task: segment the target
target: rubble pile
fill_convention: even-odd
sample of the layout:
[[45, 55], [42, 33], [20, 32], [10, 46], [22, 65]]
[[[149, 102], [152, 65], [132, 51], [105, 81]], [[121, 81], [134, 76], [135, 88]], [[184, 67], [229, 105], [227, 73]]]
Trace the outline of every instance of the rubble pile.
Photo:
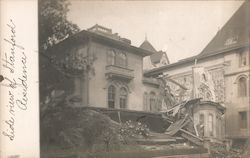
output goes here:
[[[195, 126], [193, 119], [193, 110], [194, 106], [200, 102], [200, 99], [191, 99], [193, 100], [186, 101], [181, 103], [174, 106], [163, 114], [162, 116], [168, 118], [168, 121], [172, 124], [167, 128], [165, 134], [172, 136], [179, 136], [185, 139], [189, 142], [197, 146], [203, 147], [207, 148], [213, 157], [223, 158], [226, 157], [239, 157], [240, 153], [239, 151], [235, 150], [231, 150], [227, 149], [227, 146], [221, 141], [214, 141], [206, 140], [200, 135], [202, 135], [200, 130]], [[170, 116], [171, 120], [169, 120]]]
[[173, 136], [176, 135], [178, 135], [186, 139], [194, 144], [199, 146], [203, 145], [203, 139], [199, 137], [198, 131], [197, 130], [194, 124], [193, 119], [193, 115], [192, 110], [193, 106], [199, 102], [201, 100], [199, 99], [195, 99], [184, 102], [180, 103], [181, 104], [176, 105], [169, 110], [165, 113], [164, 112], [163, 117], [170, 116], [172, 116], [172, 120], [171, 124], [167, 129], [165, 133], [165, 134]]
[[226, 148], [226, 145], [225, 145], [221, 143], [214, 142], [210, 142], [209, 145], [211, 153], [212, 156], [215, 157], [228, 157], [229, 155], [229, 153]]

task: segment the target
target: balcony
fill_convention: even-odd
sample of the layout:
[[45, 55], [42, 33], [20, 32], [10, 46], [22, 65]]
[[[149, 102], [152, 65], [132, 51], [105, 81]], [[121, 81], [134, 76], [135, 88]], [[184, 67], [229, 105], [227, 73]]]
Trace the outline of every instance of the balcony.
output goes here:
[[106, 65], [106, 70], [105, 74], [108, 79], [118, 78], [121, 79], [129, 81], [133, 79], [134, 77], [134, 70], [126, 68], [121, 67], [114, 65], [108, 65], [107, 67]]

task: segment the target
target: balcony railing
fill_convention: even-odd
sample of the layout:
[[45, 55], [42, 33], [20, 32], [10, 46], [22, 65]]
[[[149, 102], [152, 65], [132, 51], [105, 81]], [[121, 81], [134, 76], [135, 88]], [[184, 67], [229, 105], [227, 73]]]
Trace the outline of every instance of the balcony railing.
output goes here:
[[106, 70], [105, 74], [107, 78], [119, 78], [127, 80], [130, 80], [134, 78], [134, 70], [126, 68], [120, 67], [121, 66], [112, 65], [108, 65], [107, 67], [106, 65]]

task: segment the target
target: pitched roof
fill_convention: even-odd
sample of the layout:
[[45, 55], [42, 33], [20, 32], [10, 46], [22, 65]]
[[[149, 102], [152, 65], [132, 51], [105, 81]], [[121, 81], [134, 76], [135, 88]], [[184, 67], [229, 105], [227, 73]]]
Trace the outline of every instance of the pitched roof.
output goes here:
[[140, 48], [141, 48], [148, 51], [153, 52], [157, 52], [150, 42], [146, 39], [140, 46]]
[[156, 75], [168, 69], [177, 67], [178, 66], [193, 63], [195, 59], [203, 59], [207, 57], [223, 53], [232, 50], [249, 46], [250, 44], [250, 3], [249, 1], [245, 1], [229, 20], [215, 36], [203, 50], [200, 54], [187, 58], [181, 60], [175, 63], [174, 63], [164, 66], [150, 70], [144, 73], [145, 76]]
[[244, 45], [249, 44], [250, 30], [250, 2], [246, 0], [228, 21], [222, 28], [209, 43], [198, 56], [208, 56], [215, 54], [224, 50], [228, 50]]

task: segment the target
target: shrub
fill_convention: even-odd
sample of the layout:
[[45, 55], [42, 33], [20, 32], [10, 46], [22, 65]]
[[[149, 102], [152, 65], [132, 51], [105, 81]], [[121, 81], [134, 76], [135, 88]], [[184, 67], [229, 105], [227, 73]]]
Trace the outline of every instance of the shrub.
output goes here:
[[135, 122], [130, 120], [128, 121], [127, 121], [123, 124], [122, 125], [120, 129], [120, 135], [126, 139], [127, 138], [147, 138], [149, 135], [149, 128], [144, 124], [140, 122]]

